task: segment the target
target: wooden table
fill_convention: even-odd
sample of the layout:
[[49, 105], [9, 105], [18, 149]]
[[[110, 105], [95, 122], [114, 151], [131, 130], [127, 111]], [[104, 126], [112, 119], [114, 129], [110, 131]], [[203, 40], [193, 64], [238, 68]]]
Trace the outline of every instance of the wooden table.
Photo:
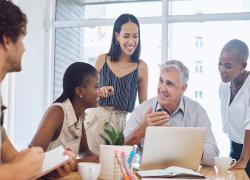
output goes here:
[[[207, 179], [216, 180], [249, 180], [249, 179], [245, 171], [246, 170], [232, 170], [225, 172], [219, 172], [215, 169], [217, 168], [209, 167], [202, 167], [200, 171]], [[67, 176], [63, 178], [60, 178], [60, 180], [81, 180], [80, 176], [78, 172], [73, 172]], [[137, 179], [139, 180], [139, 178], [135, 178]], [[168, 178], [171, 179], [173, 178]]]

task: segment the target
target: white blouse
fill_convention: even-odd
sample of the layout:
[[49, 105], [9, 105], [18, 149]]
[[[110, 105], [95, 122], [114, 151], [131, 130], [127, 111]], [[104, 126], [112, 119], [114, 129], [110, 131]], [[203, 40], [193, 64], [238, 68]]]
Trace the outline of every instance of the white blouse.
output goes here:
[[223, 131], [228, 134], [229, 139], [237, 143], [242, 144], [244, 143], [244, 138], [245, 130], [250, 130], [250, 74], [234, 98], [230, 105], [229, 106], [230, 100], [230, 87], [231, 83], [230, 82], [226, 83], [222, 82], [220, 86], [219, 93], [221, 104], [221, 112], [223, 127]]
[[77, 154], [79, 150], [80, 143], [82, 135], [82, 131], [84, 120], [85, 114], [83, 113], [79, 118], [79, 120], [77, 120], [73, 107], [70, 100], [68, 99], [61, 103], [55, 103], [51, 106], [59, 106], [63, 109], [64, 113], [64, 118], [62, 128], [59, 137], [55, 140], [49, 143], [49, 147], [45, 150], [48, 151], [57, 147], [61, 145], [65, 148], [69, 147]]

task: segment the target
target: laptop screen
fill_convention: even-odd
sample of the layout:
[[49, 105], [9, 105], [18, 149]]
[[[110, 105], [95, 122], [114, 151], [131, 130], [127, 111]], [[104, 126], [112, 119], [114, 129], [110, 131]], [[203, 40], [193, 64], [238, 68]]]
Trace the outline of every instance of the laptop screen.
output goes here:
[[170, 166], [178, 166], [191, 169], [196, 170], [198, 169], [202, 158], [203, 148], [204, 141], [206, 136], [206, 128], [200, 127], [167, 127], [161, 126], [159, 127], [153, 126], [146, 128], [146, 131], [140, 169], [157, 169], [166, 168]]

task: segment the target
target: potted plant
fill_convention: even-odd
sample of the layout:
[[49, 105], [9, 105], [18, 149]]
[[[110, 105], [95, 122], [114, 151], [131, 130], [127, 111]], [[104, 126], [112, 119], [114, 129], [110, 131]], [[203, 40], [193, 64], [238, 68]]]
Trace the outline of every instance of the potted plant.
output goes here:
[[101, 137], [104, 141], [106, 145], [123, 145], [124, 143], [124, 135], [122, 130], [118, 130], [116, 131], [112, 125], [111, 123], [107, 122], [106, 122], [104, 126], [104, 133], [106, 134], [100, 134]]
[[131, 146], [124, 145], [124, 137], [123, 130], [115, 130], [111, 123], [107, 122], [104, 126], [104, 133], [99, 136], [104, 140], [105, 144], [100, 145], [100, 149], [99, 158], [100, 156], [101, 169], [100, 178], [109, 180], [112, 179], [119, 179], [121, 178], [116, 177], [122, 175], [119, 173], [114, 173], [120, 170], [117, 169], [119, 168], [115, 160], [115, 151], [124, 152], [127, 154], [129, 154], [133, 147]]

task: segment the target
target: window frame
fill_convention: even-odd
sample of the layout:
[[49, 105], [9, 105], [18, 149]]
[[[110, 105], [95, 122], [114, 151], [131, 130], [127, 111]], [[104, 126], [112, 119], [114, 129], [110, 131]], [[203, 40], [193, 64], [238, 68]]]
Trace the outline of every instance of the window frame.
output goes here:
[[[171, 39], [169, 29], [169, 25], [172, 23], [198, 22], [221, 21], [231, 21], [250, 20], [250, 12], [225, 13], [205, 14], [183, 15], [169, 15], [169, 5], [172, 0], [152, 0], [153, 1], [162, 1], [162, 16], [138, 17], [140, 24], [158, 24], [162, 25], [162, 49], [161, 56], [162, 62], [172, 56], [169, 54], [168, 43]], [[45, 21], [45, 28], [49, 33], [47, 50], [48, 54], [49, 66], [47, 76], [47, 82], [50, 82], [47, 89], [48, 89], [47, 93], [48, 97], [46, 105], [50, 105], [53, 100], [53, 94], [54, 74], [53, 69], [54, 71], [54, 62], [55, 54], [54, 56], [55, 44], [54, 46], [55, 40], [55, 30], [58, 28], [84, 27], [107, 26], [113, 26], [115, 19], [106, 19], [100, 18], [86, 19], [70, 21], [57, 21], [55, 18], [56, 0], [50, 0], [50, 11], [48, 16]], [[128, 3], [133, 2], [143, 2], [143, 0], [135, 1], [123, 1]], [[100, 4], [106, 4], [101, 1]], [[150, 0], [144, 0], [146, 2]], [[110, 2], [106, 3], [110, 5]]]

